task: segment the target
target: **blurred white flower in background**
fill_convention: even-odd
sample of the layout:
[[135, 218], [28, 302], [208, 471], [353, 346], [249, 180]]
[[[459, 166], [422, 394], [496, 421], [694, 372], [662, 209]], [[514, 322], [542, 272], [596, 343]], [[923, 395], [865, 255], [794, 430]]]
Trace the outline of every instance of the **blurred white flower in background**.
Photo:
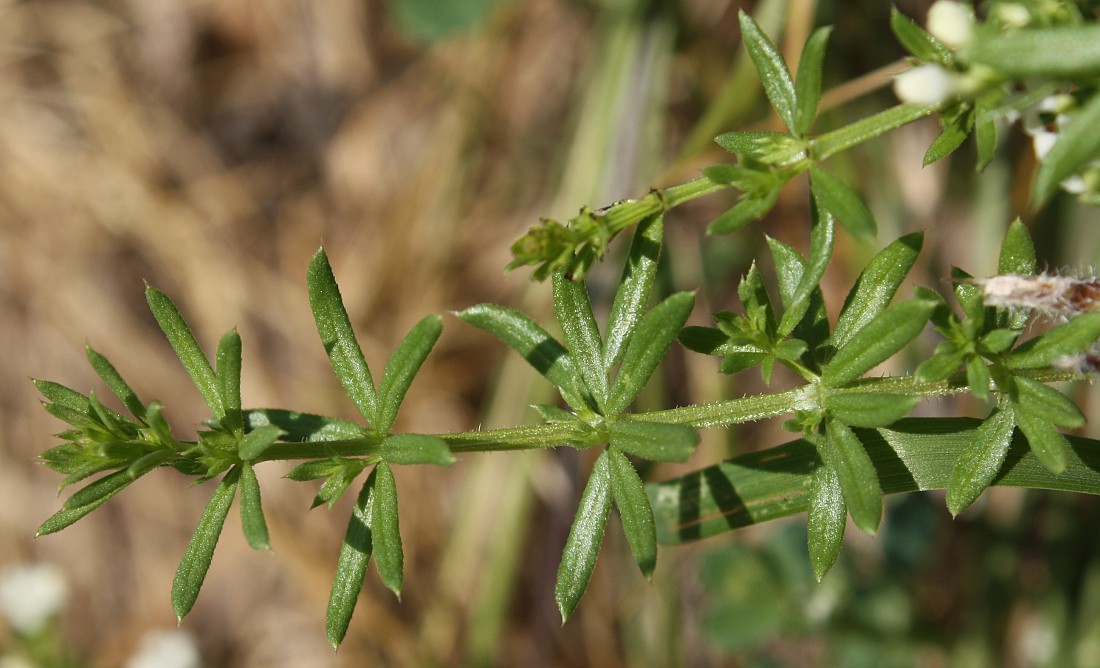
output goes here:
[[894, 91], [901, 102], [917, 104], [939, 104], [957, 92], [958, 82], [957, 76], [936, 64], [923, 64], [906, 71], [896, 76], [894, 82]]
[[201, 668], [202, 664], [197, 644], [193, 636], [187, 632], [171, 630], [157, 630], [146, 633], [136, 654], [127, 661], [124, 668]]
[[57, 567], [47, 564], [27, 564], [7, 567], [0, 569], [0, 615], [6, 618], [14, 631], [23, 635], [30, 635], [42, 628], [60, 609], [64, 604], [68, 594], [68, 587], [62, 572]]
[[938, 40], [946, 46], [952, 49], [958, 49], [968, 44], [973, 37], [975, 19], [972, 8], [960, 2], [953, 0], [938, 0], [929, 8], [926, 25], [927, 30]]

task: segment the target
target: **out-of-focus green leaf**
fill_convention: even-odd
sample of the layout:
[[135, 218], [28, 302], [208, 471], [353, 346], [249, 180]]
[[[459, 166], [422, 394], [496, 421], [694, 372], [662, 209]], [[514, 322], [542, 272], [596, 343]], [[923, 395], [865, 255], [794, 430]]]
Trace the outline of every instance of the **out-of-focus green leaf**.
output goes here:
[[182, 620], [191, 610], [196, 600], [208, 570], [227, 515], [237, 490], [240, 473], [240, 467], [233, 467], [222, 479], [202, 515], [174, 577], [171, 599], [178, 620]]
[[215, 374], [219, 391], [225, 410], [225, 415], [221, 425], [231, 432], [240, 433], [243, 428], [243, 420], [241, 408], [241, 382], [242, 350], [241, 337], [235, 329], [226, 333], [219, 342], [216, 354]]
[[354, 333], [337, 284], [324, 248], [320, 248], [313, 256], [307, 272], [307, 285], [311, 306], [318, 331], [335, 373], [362, 416], [374, 426], [379, 412], [379, 403], [371, 373]]
[[796, 128], [795, 111], [797, 106], [795, 88], [785, 61], [775, 46], [750, 16], [741, 11], [739, 15], [742, 38], [748, 53], [756, 68], [766, 94], [785, 126], [792, 131]]
[[1003, 407], [995, 410], [974, 433], [971, 441], [959, 455], [947, 485], [947, 506], [952, 515], [957, 515], [969, 507], [994, 480], [1001, 468], [1011, 443], [1014, 426], [1013, 411]]
[[[1032, 201], [1038, 203], [1048, 198], [1058, 187], [1063, 180], [1079, 171], [1084, 164], [1100, 155], [1100, 134], [1095, 131], [1100, 125], [1100, 94], [1094, 96], [1075, 113], [1070, 121], [1061, 131], [1058, 140], [1041, 161], [1033, 184]], [[1094, 31], [1095, 36], [1100, 40], [1100, 31]], [[1100, 48], [1093, 46], [1094, 50], [1100, 53]]]
[[608, 375], [603, 364], [603, 343], [593, 314], [587, 289], [582, 281], [573, 281], [562, 272], [558, 272], [552, 277], [555, 312], [563, 332], [570, 356], [586, 386], [591, 393], [601, 411], [605, 409], [608, 398]]
[[392, 17], [401, 31], [407, 35], [423, 42], [432, 43], [478, 28], [488, 22], [494, 10], [503, 0], [451, 0], [441, 3], [430, 0], [388, 0], [386, 4]]
[[399, 525], [397, 489], [392, 471], [387, 463], [381, 461], [375, 469], [375, 486], [372, 504], [372, 537], [376, 562], [382, 583], [400, 598], [403, 583], [403, 550]]
[[781, 187], [776, 187], [761, 195], [751, 194], [742, 198], [732, 207], [709, 224], [706, 231], [707, 235], [716, 235], [732, 233], [751, 222], [762, 219], [775, 206]]
[[831, 391], [826, 398], [825, 407], [836, 419], [852, 426], [870, 428], [887, 426], [904, 417], [921, 401], [923, 397], [880, 393]]
[[569, 533], [557, 574], [555, 588], [555, 599], [564, 624], [572, 613], [586, 588], [596, 561], [604, 533], [611, 502], [611, 481], [609, 457], [606, 449], [597, 460], [584, 490], [577, 513]]
[[819, 450], [824, 464], [835, 472], [849, 513], [857, 527], [870, 535], [876, 532], [882, 517], [882, 492], [875, 467], [859, 439], [847, 425], [836, 420], [826, 420], [826, 436], [821, 440], [822, 446]]
[[146, 298], [151, 311], [179, 359], [191, 377], [215, 417], [221, 420], [225, 415], [225, 408], [220, 395], [214, 372], [209, 361], [200, 348], [193, 334], [179, 310], [167, 295], [151, 286], [146, 286]]
[[816, 30], [804, 45], [797, 71], [795, 83], [795, 95], [796, 103], [793, 132], [800, 136], [805, 136], [811, 129], [816, 116], [818, 103], [820, 99], [823, 64], [826, 49], [831, 31], [831, 27], [823, 27]]
[[682, 462], [689, 458], [699, 440], [697, 433], [692, 429], [683, 425], [666, 424], [629, 420], [618, 420], [610, 424], [610, 443], [623, 451], [644, 459], [655, 461]]
[[834, 216], [855, 238], [865, 240], [874, 238], [877, 228], [872, 214], [860, 196], [850, 187], [841, 180], [830, 173], [816, 167], [810, 167], [811, 191], [819, 205]]
[[682, 292], [669, 296], [643, 316], [623, 355], [620, 367], [612, 385], [606, 407], [610, 416], [624, 411], [638, 394], [652, 375], [683, 327], [693, 308], [695, 296], [694, 292]]
[[146, 410], [144, 405], [108, 359], [88, 346], [86, 346], [86, 355], [92, 367], [133, 416], [139, 420], [144, 420]]
[[375, 428], [381, 433], [389, 433], [399, 408], [412, 381], [441, 334], [443, 320], [437, 315], [430, 315], [418, 322], [410, 331], [394, 351], [386, 365], [379, 389], [379, 412]]
[[997, 143], [997, 127], [994, 116], [991, 112], [988, 100], [979, 99], [975, 114], [975, 122], [974, 131], [977, 149], [977, 156], [976, 171], [981, 172], [993, 159]]
[[663, 215], [658, 215], [646, 219], [639, 224], [635, 232], [632, 243], [612, 305], [603, 346], [603, 367], [609, 371], [619, 364], [640, 320], [648, 307], [653, 284], [656, 279], [657, 269], [663, 241]]
[[257, 550], [266, 550], [270, 548], [269, 534], [262, 508], [260, 487], [251, 463], [247, 461], [241, 464], [240, 483], [240, 511], [243, 533], [250, 546]]
[[447, 445], [442, 439], [434, 436], [419, 434], [397, 434], [385, 438], [380, 445], [380, 453], [383, 460], [389, 463], [404, 465], [427, 464], [442, 466], [448, 466], [456, 460]]
[[1021, 345], [1010, 354], [1007, 364], [1010, 368], [1023, 369], [1045, 367], [1061, 357], [1073, 356], [1086, 350], [1100, 338], [1100, 313], [1087, 313], [1079, 316]]
[[890, 20], [891, 29], [901, 45], [919, 60], [947, 65], [952, 61], [953, 55], [950, 50], [912, 20], [902, 14], [896, 8], [892, 8]]
[[915, 299], [890, 306], [857, 331], [823, 368], [822, 381], [826, 386], [837, 387], [855, 380], [899, 351], [922, 331], [936, 304], [927, 300]]
[[838, 348], [843, 347], [857, 331], [882, 312], [890, 303], [915, 262], [922, 247], [923, 237], [922, 233], [914, 233], [902, 237], [887, 246], [870, 261], [848, 294], [837, 321], [832, 337], [832, 344]]
[[657, 552], [656, 536], [652, 510], [641, 479], [625, 455], [615, 447], [611, 447], [607, 450], [611, 490], [615, 505], [618, 509], [622, 525], [633, 556], [643, 574], [647, 579], [651, 577], [656, 564]]
[[330, 594], [326, 617], [326, 633], [330, 643], [336, 649], [344, 638], [360, 593], [372, 550], [372, 523], [373, 495], [376, 476], [373, 470], [362, 487], [352, 513], [339, 554], [334, 582]]
[[820, 582], [837, 560], [842, 546], [847, 516], [847, 508], [841, 490], [839, 479], [831, 467], [821, 465], [814, 471], [809, 491], [809, 504], [807, 526], [809, 556], [816, 579]]
[[969, 135], [974, 125], [974, 114], [972, 110], [968, 110], [952, 114], [947, 118], [941, 132], [928, 148], [922, 160], [922, 165], [927, 166], [949, 155], [959, 148]]
[[966, 49], [965, 56], [968, 61], [987, 65], [1012, 78], [1047, 77], [1078, 80], [1100, 76], [1100, 24], [1044, 28], [1030, 28], [1000, 31], [994, 30], [979, 31], [974, 40]]

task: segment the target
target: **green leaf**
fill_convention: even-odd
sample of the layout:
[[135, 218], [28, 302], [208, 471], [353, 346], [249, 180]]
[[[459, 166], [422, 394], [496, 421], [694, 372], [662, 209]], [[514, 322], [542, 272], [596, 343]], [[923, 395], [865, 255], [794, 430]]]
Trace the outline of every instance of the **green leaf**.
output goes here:
[[688, 426], [629, 420], [618, 420], [610, 424], [610, 444], [624, 451], [641, 458], [653, 461], [682, 462], [689, 458], [699, 440], [697, 433]]
[[805, 136], [811, 129], [816, 116], [820, 96], [824, 56], [832, 27], [823, 27], [816, 30], [804, 45], [797, 71], [795, 82], [795, 96], [796, 102], [793, 132], [800, 136]]
[[376, 563], [382, 583], [400, 598], [403, 581], [403, 551], [399, 526], [397, 489], [392, 471], [387, 463], [381, 461], [375, 469], [376, 478], [374, 494], [372, 502], [372, 534]]
[[948, 65], [953, 59], [953, 55], [950, 50], [912, 20], [902, 14], [895, 8], [891, 8], [890, 24], [893, 32], [901, 45], [918, 59], [922, 61]]
[[1032, 194], [1032, 202], [1040, 203], [1056, 191], [1059, 185], [1063, 180], [1079, 171], [1085, 163], [1100, 155], [1100, 134], [1095, 131], [1100, 124], [1100, 95], [1095, 95], [1072, 116], [1069, 123], [1062, 129], [1058, 140], [1041, 161], [1035, 177]]
[[[1005, 234], [1000, 253], [998, 267], [998, 274], [1014, 274], [1027, 276], [1036, 273], [1036, 254], [1034, 245], [1026, 227], [1018, 217], [1009, 226]], [[1005, 324], [1014, 329], [1021, 329], [1027, 324], [1030, 314], [1027, 309], [1017, 309], [1009, 317]]]
[[398, 434], [386, 437], [380, 444], [380, 454], [383, 460], [391, 464], [407, 465], [428, 464], [439, 466], [448, 466], [456, 461], [446, 443], [438, 437], [420, 434]]
[[196, 600], [208, 570], [227, 515], [237, 490], [240, 468], [235, 466], [223, 477], [201, 517], [197, 527], [190, 540], [174, 578], [171, 599], [178, 620], [182, 620], [191, 610]]
[[1015, 416], [1017, 424], [1029, 443], [1031, 451], [1044, 467], [1055, 474], [1061, 474], [1066, 470], [1069, 449], [1069, 445], [1064, 436], [1055, 430], [1050, 422], [1025, 410], [1017, 410]]
[[379, 390], [378, 418], [374, 428], [380, 433], [388, 433], [392, 426], [400, 406], [410, 385], [441, 334], [443, 320], [437, 315], [430, 315], [418, 322], [405, 337], [392, 354], [385, 367]]
[[[777, 332], [779, 337], [785, 337], [796, 328], [810, 309], [812, 298], [832, 257], [835, 227], [833, 217], [828, 211], [823, 211], [811, 201], [811, 214], [813, 218], [813, 224], [810, 235], [809, 257], [793, 290], [784, 291], [781, 284], [781, 292], [785, 293], [784, 300], [784, 312], [780, 320]], [[779, 262], [777, 258], [777, 272]]]
[[764, 317], [763, 330], [770, 337], [774, 332], [776, 324], [769, 296], [761, 274], [754, 260], [746, 274], [738, 284], [738, 295], [746, 314], [761, 311]]
[[680, 292], [665, 299], [643, 316], [623, 355], [621, 365], [612, 385], [606, 406], [608, 415], [615, 415], [625, 410], [643, 388], [658, 366], [683, 327], [693, 308], [695, 296], [693, 292]]
[[718, 329], [698, 326], [690, 326], [682, 329], [678, 337], [679, 342], [689, 350], [708, 355], [718, 355], [727, 354], [721, 348], [729, 343], [729, 336]]
[[1082, 25], [979, 32], [966, 50], [966, 60], [986, 65], [1011, 78], [1048, 77], [1075, 80], [1100, 76], [1100, 24]]
[[609, 457], [606, 449], [596, 461], [582, 496], [579, 507], [569, 533], [556, 577], [555, 590], [555, 599], [564, 624], [572, 613], [586, 588], [596, 561], [604, 533], [611, 502], [611, 483]]
[[860, 392], [831, 391], [826, 396], [825, 407], [837, 420], [856, 427], [870, 428], [887, 426], [904, 417], [921, 401], [922, 397], [881, 393]]
[[657, 552], [656, 535], [652, 510], [641, 479], [625, 455], [614, 446], [607, 451], [611, 489], [615, 505], [618, 509], [622, 525], [633, 556], [643, 574], [647, 579], [651, 578], [656, 565]]
[[246, 431], [250, 431], [266, 425], [273, 425], [284, 431], [283, 440], [290, 442], [317, 442], [360, 439], [368, 434], [362, 425], [344, 420], [299, 412], [275, 409], [252, 409], [244, 412]]
[[820, 582], [835, 563], [839, 555], [842, 546], [847, 516], [847, 509], [836, 473], [829, 466], [821, 465], [815, 469], [809, 491], [809, 505], [807, 525], [809, 555], [816, 579]]
[[820, 451], [823, 462], [836, 473], [846, 506], [856, 526], [872, 536], [877, 530], [882, 517], [882, 492], [875, 467], [859, 439], [847, 425], [836, 420], [827, 420], [825, 438], [821, 441], [823, 445]]
[[[86, 355], [92, 367], [99, 376], [137, 420], [144, 420], [146, 410], [144, 405], [112, 364], [102, 355], [94, 350], [90, 346], [86, 346]], [[81, 405], [79, 399], [76, 405]]]
[[251, 463], [246, 461], [242, 463], [240, 477], [240, 511], [243, 533], [250, 546], [256, 550], [265, 550], [270, 549], [269, 534], [262, 507], [260, 487]]
[[898, 352], [921, 332], [936, 306], [935, 302], [915, 299], [890, 306], [857, 331], [822, 369], [822, 382], [829, 387], [839, 387], [857, 379], [865, 373]]
[[200, 348], [192, 332], [177, 307], [167, 295], [151, 286], [146, 287], [146, 296], [150, 309], [169, 342], [215, 417], [221, 419], [225, 417], [225, 409], [220, 394], [214, 372], [209, 361]]
[[555, 311], [571, 357], [580, 374], [581, 378], [601, 411], [605, 409], [608, 396], [608, 375], [603, 365], [603, 345], [598, 327], [594, 318], [587, 290], [583, 282], [570, 280], [563, 272], [556, 272], [552, 279]]
[[837, 348], [844, 347], [855, 333], [883, 311], [890, 303], [915, 262], [922, 248], [923, 236], [920, 232], [900, 237], [873, 257], [848, 294], [837, 321], [832, 337], [832, 344]]
[[127, 470], [123, 469], [95, 481], [84, 488], [77, 493], [89, 490], [83, 498], [84, 503], [71, 505], [67, 502], [61, 510], [55, 513], [39, 526], [35, 536], [47, 535], [66, 528], [93, 511], [134, 481]]
[[952, 515], [956, 516], [970, 506], [993, 481], [1004, 463], [1012, 438], [1014, 423], [1013, 411], [1003, 407], [995, 410], [975, 432], [971, 441], [961, 453], [954, 467], [947, 485], [947, 506]]
[[989, 101], [985, 99], [979, 99], [975, 114], [975, 127], [974, 131], [977, 149], [977, 156], [976, 171], [981, 172], [988, 166], [994, 157], [997, 143], [997, 127], [994, 116], [989, 107]]
[[162, 449], [158, 449], [144, 455], [133, 461], [125, 470], [132, 480], [136, 480], [152, 470], [173, 460], [178, 456], [174, 451]]
[[794, 131], [795, 126], [796, 93], [788, 68], [782, 56], [768, 37], [762, 31], [756, 22], [741, 10], [739, 16], [742, 38], [748, 53], [757, 71], [766, 94], [781, 119], [788, 129]]
[[332, 647], [337, 648], [345, 636], [360, 593], [372, 550], [372, 525], [373, 499], [376, 475], [373, 470], [362, 487], [352, 512], [340, 551], [326, 615], [326, 635]]
[[561, 344], [536, 323], [514, 309], [490, 304], [482, 304], [470, 307], [455, 314], [462, 320], [495, 336], [519, 354], [535, 369], [561, 390], [563, 398], [576, 409], [587, 408], [585, 403], [577, 394], [574, 380], [577, 376], [572, 357]]
[[709, 224], [706, 231], [706, 235], [716, 235], [732, 233], [751, 222], [759, 220], [772, 210], [778, 198], [781, 187], [775, 187], [762, 195], [750, 194], [743, 197], [732, 207]]
[[1014, 403], [1015, 407], [1055, 425], [1066, 428], [1080, 428], [1086, 423], [1086, 419], [1077, 406], [1067, 397], [1059, 391], [1033, 379], [1017, 376], [1014, 379], [1015, 390]]
[[90, 415], [91, 410], [88, 397], [58, 383], [51, 381], [33, 380], [36, 387], [43, 396], [58, 406], [86, 415]]
[[[736, 155], [750, 158], [769, 164], [779, 164], [792, 159], [805, 151], [805, 143], [789, 133], [765, 131], [736, 131], [722, 134], [715, 138], [715, 142], [728, 151]], [[725, 183], [743, 183], [745, 168], [738, 165], [728, 165], [734, 169], [727, 170], [720, 179], [716, 172], [714, 180]], [[703, 173], [709, 175], [712, 168], [705, 168]]]
[[311, 307], [319, 334], [335, 373], [362, 416], [372, 425], [376, 425], [379, 409], [379, 402], [371, 373], [354, 333], [326, 253], [322, 246], [314, 255], [307, 271], [307, 285]]
[[857, 239], [866, 240], [874, 238], [877, 228], [872, 214], [860, 196], [850, 187], [841, 180], [830, 173], [816, 167], [810, 167], [811, 190], [819, 206], [833, 215]]
[[978, 356], [970, 356], [967, 360], [966, 365], [967, 383], [975, 397], [984, 400], [988, 395], [992, 378], [986, 363]]
[[216, 364], [215, 375], [218, 386], [218, 390], [225, 410], [225, 416], [222, 422], [227, 431], [240, 433], [243, 428], [243, 420], [241, 408], [241, 383], [242, 351], [241, 337], [235, 329], [226, 333], [219, 342], [216, 354]]
[[[340, 499], [350, 486], [351, 482], [362, 472], [366, 465], [365, 460], [336, 459], [336, 465], [332, 467], [325, 481], [319, 489], [310, 509], [326, 504], [330, 509]], [[304, 465], [295, 468], [288, 477], [292, 474], [298, 476], [310, 475], [316, 470], [304, 469]]]
[[263, 425], [254, 428], [242, 437], [238, 446], [238, 457], [245, 462], [253, 461], [259, 457], [286, 432], [278, 427], [273, 425]]
[[1039, 368], [1050, 365], [1059, 358], [1073, 356], [1086, 350], [1100, 338], [1100, 313], [1087, 313], [1079, 316], [1021, 345], [1010, 354], [1007, 363], [1010, 368], [1019, 369]]
[[603, 346], [603, 367], [609, 371], [619, 364], [626, 349], [632, 338], [638, 323], [645, 313], [656, 277], [663, 240], [663, 216], [657, 214], [638, 223], [620, 281], [620, 286], [615, 295], [608, 320], [608, 325]]
[[941, 351], [942, 343], [934, 356], [920, 364], [916, 371], [916, 378], [923, 382], [937, 382], [945, 379], [957, 370], [967, 357], [968, 353], [963, 350], [959, 350], [951, 343], [949, 349]]
[[949, 155], [959, 148], [969, 135], [974, 125], [974, 114], [972, 109], [945, 116], [943, 129], [927, 150], [922, 161], [922, 166], [927, 166]]

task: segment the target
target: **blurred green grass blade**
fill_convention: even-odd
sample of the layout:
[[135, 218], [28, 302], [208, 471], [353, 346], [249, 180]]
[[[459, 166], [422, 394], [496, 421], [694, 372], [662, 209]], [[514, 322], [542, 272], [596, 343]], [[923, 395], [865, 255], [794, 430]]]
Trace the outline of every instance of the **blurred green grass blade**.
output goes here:
[[83, 497], [85, 502], [81, 504], [65, 504], [62, 509], [55, 513], [40, 525], [36, 532], [36, 536], [51, 534], [66, 528], [93, 511], [134, 481], [127, 470], [122, 469], [97, 480], [80, 490], [82, 492], [95, 485], [94, 491], [87, 492]]
[[609, 371], [619, 364], [641, 318], [647, 309], [656, 275], [663, 242], [663, 215], [657, 215], [642, 221], [637, 227], [620, 281], [620, 286], [615, 295], [608, 320], [608, 325], [603, 345], [603, 366]]
[[[671, 480], [646, 484], [657, 527], [659, 545], [685, 543], [807, 511], [810, 507], [809, 489], [819, 460], [813, 444], [801, 439], [780, 446], [736, 457]], [[974, 443], [981, 421], [969, 418], [906, 418], [887, 428], [855, 430], [874, 464], [883, 493], [892, 494], [947, 488], [961, 453]], [[1021, 434], [1012, 435], [1010, 410], [1007, 435], [1009, 445], [1002, 464], [995, 469], [991, 484], [1092, 494], [1100, 492], [1100, 441], [1068, 436], [1067, 468], [1060, 476], [1052, 473], [1038, 460]], [[995, 422], [1000, 435], [1005, 435], [1004, 424]]]
[[1047, 28], [1029, 28], [1000, 31], [996, 30], [980, 31], [965, 51], [967, 61], [987, 65], [1012, 78], [1047, 77], [1077, 80], [1100, 76], [1100, 25], [1090, 24]]
[[623, 355], [621, 365], [612, 385], [606, 407], [609, 415], [614, 415], [624, 411], [640, 392], [665, 356], [686, 322], [694, 306], [695, 294], [691, 292], [679, 292], [665, 299], [643, 316]]
[[219, 342], [216, 354], [215, 374], [219, 391], [225, 410], [223, 426], [231, 432], [240, 432], [243, 428], [243, 419], [241, 409], [241, 381], [242, 349], [241, 338], [237, 330], [233, 329], [226, 333]]
[[240, 481], [240, 511], [243, 533], [250, 546], [256, 550], [265, 550], [270, 549], [270, 542], [267, 524], [263, 513], [260, 487], [251, 462], [244, 461], [241, 466]]
[[274, 425], [262, 425], [254, 428], [241, 438], [238, 448], [238, 456], [243, 461], [248, 462], [258, 458], [286, 432]]
[[844, 423], [858, 427], [870, 428], [887, 426], [907, 415], [923, 398], [919, 396], [900, 395], [880, 393], [831, 391], [826, 396], [825, 406], [831, 415]]
[[573, 523], [570, 530], [556, 577], [555, 598], [563, 623], [568, 620], [586, 588], [596, 561], [604, 533], [611, 502], [609, 454], [605, 450], [596, 461], [585, 488]]
[[882, 492], [874, 465], [861, 442], [848, 425], [834, 419], [826, 421], [826, 433], [819, 451], [824, 463], [836, 473], [847, 508], [856, 526], [872, 536], [877, 530], [882, 516]]
[[1064, 436], [1055, 430], [1050, 421], [1046, 419], [1041, 415], [1036, 415], [1027, 410], [1016, 409], [1015, 414], [1015, 420], [1019, 428], [1027, 439], [1031, 447], [1031, 451], [1041, 464], [1053, 474], [1061, 474], [1066, 470], [1069, 446]]
[[819, 206], [830, 213], [857, 239], [866, 240], [873, 239], [877, 231], [877, 226], [869, 209], [855, 190], [838, 178], [826, 171], [816, 167], [810, 167], [811, 190]]
[[583, 281], [572, 281], [564, 272], [558, 271], [552, 276], [554, 305], [556, 316], [563, 333], [569, 354], [583, 381], [601, 411], [606, 409], [609, 388], [608, 375], [603, 359], [603, 345], [600, 333], [594, 317], [587, 289]]
[[222, 479], [205, 509], [189, 542], [184, 555], [174, 577], [171, 596], [172, 604], [178, 620], [182, 620], [191, 610], [197, 598], [213, 557], [214, 552], [238, 486], [240, 467], [233, 467]]
[[1041, 335], [1022, 344], [1010, 354], [1007, 363], [1010, 368], [1027, 369], [1048, 366], [1060, 357], [1073, 356], [1086, 350], [1100, 338], [1100, 313], [1085, 313]]
[[918, 25], [911, 19], [892, 7], [891, 9], [890, 24], [892, 30], [899, 43], [908, 51], [919, 60], [947, 65], [954, 59], [951, 51], [934, 37]]
[[319, 334], [336, 375], [361, 414], [370, 423], [376, 426], [378, 414], [378, 399], [370, 370], [355, 336], [328, 258], [322, 246], [313, 256], [307, 272], [307, 285], [311, 306]]
[[923, 234], [914, 233], [902, 237], [890, 244], [872, 258], [848, 294], [837, 321], [832, 337], [833, 345], [837, 348], [843, 347], [856, 332], [884, 310], [890, 303], [915, 262], [922, 248]]
[[832, 27], [824, 27], [816, 29], [804, 46], [797, 71], [795, 82], [795, 96], [796, 102], [793, 131], [796, 135], [805, 136], [811, 129], [815, 119], [820, 98], [824, 57]]
[[360, 593], [372, 550], [372, 498], [376, 476], [373, 470], [364, 483], [352, 512], [341, 548], [326, 613], [326, 635], [331, 645], [337, 649], [345, 636]]
[[992, 482], [1000, 471], [1005, 460], [1012, 440], [1014, 425], [1013, 411], [1003, 407], [995, 410], [974, 433], [972, 442], [962, 449], [952, 470], [947, 486], [947, 494], [946, 501], [949, 511], [956, 516], [970, 506]]
[[656, 536], [652, 510], [641, 479], [628, 459], [619, 449], [612, 447], [608, 449], [610, 483], [614, 502], [619, 511], [620, 519], [633, 556], [646, 580], [650, 578], [656, 566], [657, 552]]
[[372, 537], [376, 563], [380, 577], [384, 585], [400, 598], [403, 585], [403, 550], [400, 532], [396, 483], [390, 466], [384, 461], [376, 465], [374, 494], [372, 501]]
[[283, 440], [290, 442], [317, 442], [363, 438], [367, 433], [362, 425], [348, 421], [319, 415], [279, 409], [251, 409], [243, 412], [247, 432], [266, 426], [275, 426], [284, 432]]
[[[1058, 140], [1041, 161], [1035, 177], [1032, 194], [1032, 203], [1041, 203], [1054, 193], [1062, 181], [1077, 172], [1084, 164], [1100, 155], [1100, 132], [1096, 131], [1100, 124], [1100, 95], [1095, 95], [1075, 113], [1070, 121], [1061, 131]], [[1096, 38], [1100, 44], [1100, 31], [1096, 31]], [[1100, 45], [1095, 47], [1100, 53]]]
[[807, 520], [807, 537], [809, 554], [815, 577], [820, 582], [835, 563], [841, 551], [847, 518], [847, 510], [836, 473], [829, 466], [819, 466], [813, 474], [809, 489], [809, 504]]
[[617, 420], [610, 425], [610, 444], [628, 453], [647, 460], [667, 462], [684, 462], [689, 458], [698, 442], [699, 436], [692, 428], [682, 425], [666, 424], [629, 420]]
[[121, 375], [108, 359], [90, 347], [86, 345], [86, 355], [92, 367], [98, 375], [136, 419], [144, 421], [146, 409], [144, 405]]
[[225, 418], [225, 408], [221, 398], [215, 374], [208, 359], [199, 346], [191, 330], [177, 307], [167, 295], [151, 286], [146, 287], [146, 297], [151, 311], [175, 352], [197, 387], [215, 417], [219, 420]]
[[937, 304], [918, 298], [888, 307], [857, 331], [822, 369], [822, 381], [826, 386], [837, 387], [852, 382], [899, 351], [922, 331]]
[[405, 337], [392, 354], [385, 367], [379, 390], [379, 414], [374, 428], [380, 433], [388, 433], [392, 426], [400, 406], [410, 385], [441, 334], [442, 328], [442, 319], [437, 315], [430, 315], [418, 322]]
[[386, 437], [380, 444], [380, 453], [383, 460], [391, 464], [407, 465], [428, 464], [440, 466], [447, 466], [454, 463], [455, 459], [446, 443], [438, 437], [420, 434], [399, 434]]
[[810, 308], [812, 297], [832, 257], [835, 235], [835, 226], [833, 216], [811, 201], [811, 212], [814, 219], [810, 234], [809, 256], [805, 263], [804, 268], [793, 287], [788, 286], [785, 292], [784, 311], [778, 326], [778, 336], [785, 337], [799, 325]]
[[793, 132], [795, 127], [796, 92], [787, 65], [778, 50], [752, 17], [740, 10], [739, 17], [743, 43], [755, 66], [765, 92], [776, 112], [787, 128]]

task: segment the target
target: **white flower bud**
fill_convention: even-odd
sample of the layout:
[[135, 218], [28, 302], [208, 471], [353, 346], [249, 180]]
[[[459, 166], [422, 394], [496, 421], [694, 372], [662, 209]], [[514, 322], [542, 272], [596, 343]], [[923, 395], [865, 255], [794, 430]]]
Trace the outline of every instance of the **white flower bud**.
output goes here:
[[955, 75], [936, 64], [924, 64], [911, 69], [898, 75], [894, 80], [894, 92], [902, 102], [920, 104], [939, 104], [954, 94], [957, 87], [957, 79]]
[[992, 17], [998, 20], [1006, 26], [1015, 28], [1024, 27], [1031, 23], [1031, 16], [1029, 11], [1024, 5], [1016, 3], [997, 3], [992, 10]]
[[970, 7], [954, 0], [937, 0], [929, 9], [927, 17], [927, 31], [949, 48], [956, 49], [966, 45], [970, 42], [973, 36], [974, 22], [974, 14]]

